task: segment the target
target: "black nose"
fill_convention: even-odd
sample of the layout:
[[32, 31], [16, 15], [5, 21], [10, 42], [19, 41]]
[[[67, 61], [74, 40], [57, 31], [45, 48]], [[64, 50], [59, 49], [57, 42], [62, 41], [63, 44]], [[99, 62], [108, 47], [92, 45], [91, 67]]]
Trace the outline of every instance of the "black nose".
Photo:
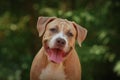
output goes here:
[[66, 41], [65, 40], [61, 38], [57, 38], [56, 41], [57, 46], [64, 47], [66, 43]]

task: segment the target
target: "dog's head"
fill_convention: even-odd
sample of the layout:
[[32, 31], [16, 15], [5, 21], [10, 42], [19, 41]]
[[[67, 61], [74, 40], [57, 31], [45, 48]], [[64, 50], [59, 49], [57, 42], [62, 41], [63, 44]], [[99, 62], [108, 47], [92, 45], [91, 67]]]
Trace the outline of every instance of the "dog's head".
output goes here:
[[60, 63], [60, 62], [64, 61], [65, 58], [69, 55], [71, 50], [73, 49], [75, 44], [75, 42], [76, 38], [78, 42], [81, 47], [81, 44], [85, 38], [87, 33], [87, 30], [84, 28], [73, 22], [69, 21], [65, 19], [63, 19], [52, 17], [39, 17], [38, 20], [37, 24], [37, 28], [39, 33], [39, 36], [42, 36], [43, 34], [43, 38], [42, 42], [46, 52], [46, 54], [49, 60], [56, 63]]

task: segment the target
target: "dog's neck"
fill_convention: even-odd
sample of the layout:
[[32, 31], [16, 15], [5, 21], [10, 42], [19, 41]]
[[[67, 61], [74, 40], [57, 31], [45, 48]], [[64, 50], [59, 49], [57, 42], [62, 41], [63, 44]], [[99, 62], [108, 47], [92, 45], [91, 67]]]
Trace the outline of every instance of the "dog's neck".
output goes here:
[[[45, 53], [46, 52], [42, 46], [41, 52], [42, 50], [42, 57], [41, 55], [42, 59], [41, 57], [42, 64], [40, 65], [42, 65], [41, 70], [39, 75], [39, 79], [44, 80], [57, 80], [55, 79], [60, 80], [65, 80], [69, 77], [68, 76], [70, 77], [71, 76], [72, 78], [72, 74], [71, 74], [73, 70], [74, 72], [74, 69], [76, 69], [75, 65], [74, 67], [74, 63], [72, 63], [73, 65], [69, 65], [71, 64], [71, 62], [75, 61], [73, 60], [75, 59], [71, 57], [74, 56], [78, 55], [75, 53], [76, 54], [72, 54], [75, 52], [74, 47], [72, 50], [70, 54], [71, 55], [66, 56], [69, 58], [67, 59], [66, 57], [65, 61], [62, 62], [58, 64], [52, 62], [48, 60], [48, 58]], [[47, 74], [47, 78], [46, 76]], [[67, 75], [66, 74], [67, 72]], [[61, 76], [58, 76], [59, 75]]]
[[[42, 68], [41, 73], [39, 75], [39, 79], [44, 80], [57, 80], [55, 79], [60, 80], [66, 80], [68, 77], [68, 75], [72, 76], [71, 71], [75, 70], [70, 68], [72, 67], [69, 66], [67, 66], [71, 64], [71, 62], [72, 62], [75, 60], [71, 57], [76, 55], [77, 54], [73, 54], [75, 50], [74, 51], [74, 47], [71, 51], [71, 52], [64, 61], [58, 64], [52, 62], [48, 60], [48, 58], [46, 54], [46, 52], [43, 47], [42, 50], [43, 54], [42, 52], [43, 55], [41, 60], [44, 62], [44, 68]], [[70, 66], [74, 67], [73, 66], [73, 65]], [[66, 74], [67, 72], [67, 76]], [[46, 76], [47, 74], [47, 78]], [[68, 58], [70, 59], [67, 59]], [[73, 62], [72, 65], [73, 63], [74, 64]]]
[[41, 73], [39, 77], [41, 80], [57, 80], [55, 79], [60, 80], [65, 80], [66, 76], [64, 70], [64, 68], [63, 63], [61, 63], [57, 64], [52, 62], [48, 62], [48, 63], [45, 68], [41, 71]]

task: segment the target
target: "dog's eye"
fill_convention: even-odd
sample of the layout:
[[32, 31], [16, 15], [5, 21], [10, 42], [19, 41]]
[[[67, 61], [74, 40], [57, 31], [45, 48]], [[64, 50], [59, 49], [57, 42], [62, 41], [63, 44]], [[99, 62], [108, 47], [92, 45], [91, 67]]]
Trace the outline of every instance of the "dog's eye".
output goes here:
[[73, 37], [73, 33], [69, 32], [68, 31], [67, 36], [72, 37]]
[[57, 32], [57, 29], [55, 28], [51, 28], [50, 31], [53, 32]]

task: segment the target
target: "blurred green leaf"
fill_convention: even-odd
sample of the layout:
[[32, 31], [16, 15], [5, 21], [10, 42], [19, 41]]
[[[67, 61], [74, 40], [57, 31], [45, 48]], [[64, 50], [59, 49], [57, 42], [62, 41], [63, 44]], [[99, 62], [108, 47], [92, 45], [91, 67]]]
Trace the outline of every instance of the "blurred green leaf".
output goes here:
[[118, 74], [116, 75], [120, 76], [120, 61], [118, 61], [115, 66], [114, 69], [114, 71]]

